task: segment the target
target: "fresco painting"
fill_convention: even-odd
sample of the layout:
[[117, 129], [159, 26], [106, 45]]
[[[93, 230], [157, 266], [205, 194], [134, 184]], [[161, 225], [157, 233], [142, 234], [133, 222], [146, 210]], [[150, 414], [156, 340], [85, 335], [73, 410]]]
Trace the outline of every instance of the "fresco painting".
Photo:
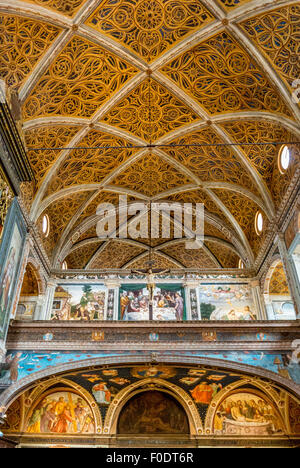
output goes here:
[[[196, 418], [198, 429], [200, 420], [205, 433], [210, 433], [212, 427], [214, 436], [223, 436], [234, 439], [252, 437], [259, 439], [276, 436], [285, 437], [289, 434], [285, 413], [289, 408], [290, 396], [283, 390], [279, 393], [277, 384], [268, 383], [264, 392], [264, 380], [252, 379], [245, 375], [206, 366], [186, 367], [153, 365], [139, 366], [94, 367], [90, 370], [75, 371], [61, 375], [64, 384], [50, 391], [45, 380], [44, 384], [46, 389], [29, 407], [26, 402], [31, 400], [32, 388], [25, 393], [23, 399], [15, 400], [4, 429], [17, 433], [19, 423], [21, 432], [34, 437], [38, 434], [53, 445], [53, 435], [57, 438], [57, 443], [66, 443], [65, 436], [95, 434], [96, 428], [99, 435], [99, 424], [110, 420], [115, 428], [117, 435], [148, 435], [163, 434], [171, 437], [189, 435], [191, 429], [190, 422]], [[291, 425], [293, 433], [298, 433], [299, 407], [296, 400], [291, 400]], [[276, 407], [282, 408], [282, 415], [277, 411]]]
[[11, 206], [6, 221], [6, 227], [0, 247], [0, 263], [1, 267], [0, 282], [0, 340], [4, 339], [6, 335], [9, 323], [10, 316], [13, 311], [13, 301], [17, 285], [17, 280], [20, 269], [26, 233], [26, 226], [17, 201], [15, 200]]
[[[154, 290], [153, 303], [153, 320], [158, 321], [182, 321], [185, 317], [185, 311], [184, 290], [181, 285], [169, 286], [165, 285], [160, 287], [157, 286]], [[123, 285], [120, 290], [120, 320], [125, 321], [146, 321], [150, 319], [149, 302], [149, 292], [146, 285], [138, 287], [134, 285]]]
[[251, 294], [251, 291], [248, 285], [216, 284], [204, 284], [199, 287], [199, 296], [201, 316], [201, 320], [243, 321], [252, 321], [257, 320], [257, 316]]
[[95, 431], [95, 427], [93, 415], [89, 406], [82, 397], [69, 391], [62, 391], [46, 395], [34, 408], [29, 418], [27, 425], [27, 432], [36, 434], [45, 433], [61, 434], [92, 433]]
[[83, 285], [65, 285], [58, 285], [56, 289], [53, 304], [51, 319], [64, 321], [71, 320], [82, 321], [105, 320], [105, 315], [106, 291], [106, 287], [101, 285], [91, 285], [87, 284]]
[[121, 411], [118, 426], [118, 434], [125, 434], [189, 434], [189, 426], [186, 413], [176, 400], [167, 394], [159, 391], [148, 391], [137, 395], [130, 400]]
[[283, 433], [283, 427], [280, 418], [272, 404], [266, 400], [263, 396], [259, 395], [252, 391], [235, 393], [224, 400], [217, 409], [214, 421], [214, 434], [254, 436], [265, 436]]
[[272, 302], [272, 306], [274, 314], [276, 320], [294, 320], [296, 319], [296, 315], [295, 308], [292, 302], [287, 300], [283, 301], [273, 300]]
[[[91, 359], [112, 357], [129, 356], [136, 353], [135, 351], [108, 351], [86, 352], [79, 351], [69, 352], [65, 351], [61, 352], [27, 352], [23, 353], [10, 350], [6, 358], [14, 362], [14, 380], [16, 381], [43, 370], [48, 369], [64, 364], [73, 364], [73, 363]], [[178, 355], [196, 358], [214, 359], [248, 365], [265, 369], [293, 380], [295, 383], [300, 384], [300, 366], [298, 362], [293, 362], [292, 356], [286, 353], [285, 354], [260, 352], [251, 352], [228, 351], [224, 352], [218, 351], [214, 352], [196, 351], [177, 351]], [[148, 373], [154, 372], [150, 367], [141, 367], [136, 373], [142, 378]], [[9, 381], [9, 369], [1, 372], [0, 384], [2, 380]], [[167, 359], [172, 354], [172, 350], [160, 352]], [[198, 377], [199, 370], [194, 369], [189, 376], [194, 377]], [[148, 352], [140, 351], [140, 355], [148, 355]]]

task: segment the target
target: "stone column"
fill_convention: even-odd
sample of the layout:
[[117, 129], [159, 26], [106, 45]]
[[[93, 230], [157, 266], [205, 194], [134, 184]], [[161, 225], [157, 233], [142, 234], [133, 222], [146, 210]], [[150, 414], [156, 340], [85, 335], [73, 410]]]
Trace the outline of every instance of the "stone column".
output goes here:
[[39, 316], [38, 320], [50, 320], [51, 318], [52, 309], [55, 291], [57, 284], [55, 280], [50, 280], [47, 284], [46, 294], [43, 302], [43, 306], [40, 310]]
[[36, 306], [33, 318], [33, 320], [43, 320], [43, 312], [45, 305], [47, 295], [39, 295], [36, 302]]
[[284, 235], [283, 233], [278, 233], [277, 238], [276, 236], [275, 242], [277, 242], [280, 254], [286, 275], [292, 299], [293, 300], [297, 319], [300, 319], [300, 286], [298, 276], [294, 262], [292, 256], [288, 252], [285, 242]]
[[[194, 281], [191, 281], [187, 280], [184, 284], [185, 294], [186, 308], [187, 316], [186, 320], [201, 320], [200, 307], [198, 296], [198, 289], [199, 283]], [[194, 290], [195, 296], [195, 302], [194, 300], [192, 304], [191, 298], [191, 294]], [[196, 302], [196, 306], [192, 305]]]
[[258, 280], [254, 280], [249, 284], [251, 285], [252, 295], [256, 311], [257, 311], [257, 319], [260, 320], [268, 320], [268, 316], [266, 310], [265, 304], [262, 292], [261, 291], [260, 284]]
[[111, 320], [116, 321], [120, 318], [118, 317], [119, 313], [119, 292], [120, 282], [116, 279], [109, 279], [105, 281], [105, 285], [107, 288], [107, 296], [111, 292], [113, 291], [114, 300], [113, 311], [113, 318], [109, 318], [107, 313], [108, 311], [108, 304], [106, 304], [105, 319], [106, 320]]

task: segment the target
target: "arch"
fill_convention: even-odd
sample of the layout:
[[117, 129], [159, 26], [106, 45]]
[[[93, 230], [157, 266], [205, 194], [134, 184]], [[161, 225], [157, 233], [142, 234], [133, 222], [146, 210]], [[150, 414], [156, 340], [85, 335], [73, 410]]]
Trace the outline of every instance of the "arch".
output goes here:
[[269, 295], [270, 297], [269, 289], [273, 274], [277, 266], [281, 263], [282, 263], [282, 260], [279, 254], [273, 257], [272, 256], [271, 264], [268, 269], [267, 272], [266, 276], [264, 280], [263, 288], [263, 292], [266, 300], [270, 300]]
[[[91, 410], [95, 424], [95, 434], [102, 434], [102, 418], [98, 406], [90, 393], [79, 385], [69, 380], [57, 377], [53, 377], [40, 383], [35, 387], [30, 395], [26, 399], [26, 405], [27, 409], [24, 415], [23, 422], [23, 427], [21, 427], [21, 432], [26, 433], [29, 420], [34, 410], [44, 398], [52, 394], [67, 391], [73, 392], [83, 398]], [[54, 387], [59, 384], [59, 387]]]
[[117, 434], [117, 427], [120, 414], [127, 402], [134, 396], [140, 393], [150, 390], [155, 390], [169, 394], [176, 400], [177, 400], [187, 415], [190, 427], [190, 435], [203, 434], [203, 427], [202, 422], [195, 404], [190, 396], [182, 389], [176, 385], [165, 380], [154, 378], [149, 378], [136, 382], [120, 391], [116, 396], [110, 406], [105, 419], [103, 431], [104, 434], [115, 435]]
[[46, 290], [45, 282], [42, 277], [40, 271], [40, 266], [36, 260], [32, 258], [29, 258], [28, 262], [27, 262], [23, 279], [22, 283], [21, 294], [20, 294], [22, 297], [24, 282], [29, 275], [32, 275], [35, 281], [36, 285], [36, 291], [33, 292], [37, 294], [37, 295], [41, 295], [45, 294], [45, 288]]
[[221, 403], [227, 399], [230, 395], [241, 392], [247, 392], [247, 388], [245, 386], [250, 384], [253, 386], [257, 387], [257, 391], [261, 391], [264, 396], [267, 399], [276, 407], [281, 418], [281, 423], [287, 432], [287, 428], [284, 419], [283, 414], [279, 410], [281, 407], [284, 411], [284, 405], [282, 399], [282, 395], [277, 393], [270, 384], [264, 384], [258, 379], [253, 378], [246, 378], [241, 381], [233, 383], [229, 385], [222, 390], [216, 395], [211, 403], [206, 416], [205, 425], [205, 435], [209, 435], [214, 433], [214, 420], [218, 409]]
[[126, 365], [130, 366], [138, 364], [153, 363], [162, 365], [172, 365], [176, 364], [186, 366], [199, 366], [218, 368], [221, 372], [230, 371], [235, 372], [256, 378], [257, 380], [264, 379], [264, 383], [269, 383], [280, 387], [288, 392], [296, 398], [300, 398], [300, 386], [291, 380], [273, 372], [259, 367], [218, 359], [185, 356], [174, 353], [170, 358], [163, 353], [144, 352], [143, 354], [136, 352], [136, 354], [101, 357], [93, 358], [46, 368], [22, 379], [14, 383], [0, 395], [0, 415], [27, 389], [31, 388], [46, 378], [52, 378], [57, 384], [59, 375], [68, 373], [69, 372], [85, 370], [89, 368], [104, 366]]

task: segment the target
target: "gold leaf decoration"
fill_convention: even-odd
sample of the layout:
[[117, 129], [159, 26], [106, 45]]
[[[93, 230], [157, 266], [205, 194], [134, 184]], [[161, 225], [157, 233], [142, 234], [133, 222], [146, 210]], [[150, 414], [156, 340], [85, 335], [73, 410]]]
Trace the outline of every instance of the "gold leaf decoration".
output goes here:
[[125, 162], [134, 154], [135, 150], [131, 149], [116, 149], [112, 148], [104, 149], [105, 146], [125, 146], [128, 144], [125, 140], [93, 130], [79, 143], [79, 147], [103, 147], [100, 149], [88, 151], [82, 149], [72, 150], [67, 158], [60, 167], [49, 185], [47, 194], [50, 194], [68, 186], [93, 183], [91, 184], [100, 183], [111, 172], [121, 164]]
[[29, 150], [27, 154], [37, 182], [38, 187], [46, 174], [60, 155], [60, 151], [51, 151], [51, 148], [62, 148], [66, 146], [80, 129], [80, 127], [57, 126], [51, 127], [40, 127], [25, 131], [24, 135], [26, 144], [28, 148], [49, 148], [49, 150], [37, 151], [33, 150]]
[[197, 190], [187, 191], [172, 195], [168, 197], [168, 200], [171, 201], [183, 203], [191, 203], [193, 204], [202, 203], [205, 205], [205, 209], [212, 214], [218, 217], [228, 225], [228, 220], [224, 213], [220, 210], [209, 196], [203, 190], [199, 189]]
[[97, 45], [78, 37], [74, 37], [50, 66], [48, 70], [39, 81], [32, 93], [27, 99], [23, 108], [23, 114], [24, 120], [45, 116], [55, 116], [53, 115], [80, 117], [91, 117], [101, 105], [105, 102], [131, 78], [136, 74], [137, 70], [132, 66]]
[[72, 17], [73, 17], [80, 7], [84, 4], [85, 0], [25, 0], [28, 2], [42, 6], [59, 12], [67, 16]]
[[117, 1], [113, 0], [106, 0], [101, 3], [99, 7], [91, 16], [86, 23], [89, 26], [121, 43], [146, 61], [151, 62], [160, 56], [186, 36], [198, 30], [203, 26], [213, 21], [214, 17], [199, 1], [191, 0], [121, 0]]
[[153, 154], [149, 154], [136, 162], [128, 169], [119, 175], [112, 183], [113, 185], [125, 187], [150, 197], [162, 192], [182, 185], [182, 186], [193, 183], [188, 177], [181, 173], [157, 156]]
[[[41, 216], [37, 222], [37, 225], [47, 253], [50, 259], [54, 248], [71, 219], [79, 208], [87, 199], [90, 193], [91, 192], [81, 192], [62, 198], [51, 204]], [[48, 215], [50, 222], [50, 229], [49, 236], [45, 237], [42, 231], [42, 222], [44, 214]]]
[[299, 39], [300, 19], [300, 7], [298, 3], [284, 8], [261, 14], [244, 22], [240, 26], [269, 60], [272, 66], [287, 83], [291, 86], [294, 80], [299, 79], [300, 73], [300, 43]]
[[102, 243], [99, 241], [97, 242], [91, 243], [76, 249], [66, 257], [66, 261], [69, 269], [84, 269], [92, 257], [95, 253], [100, 247]]
[[143, 248], [138, 247], [122, 242], [114, 241], [110, 241], [107, 245], [104, 250], [102, 250], [92, 264], [90, 269], [119, 269], [123, 267], [132, 259], [139, 255], [145, 251]]
[[221, 5], [225, 7], [225, 9], [230, 11], [231, 10], [244, 4], [250, 1], [251, 0], [218, 0]]
[[226, 32], [222, 32], [178, 57], [162, 68], [162, 72], [188, 93], [202, 105], [210, 115], [246, 110], [257, 111], [264, 110], [280, 114], [291, 115], [279, 94], [268, 81], [265, 74], [249, 56], [246, 51]]
[[263, 212], [264, 222], [264, 229], [262, 235], [258, 236], [255, 229], [255, 221], [256, 213], [262, 209], [254, 202], [247, 197], [241, 194], [226, 190], [213, 189], [214, 191], [225, 206], [232, 214], [243, 230], [255, 255], [257, 255], [266, 235], [268, 224], [268, 220], [265, 214]]
[[[278, 160], [279, 152], [282, 148], [275, 142], [292, 142], [297, 140], [297, 137], [280, 125], [265, 121], [263, 122], [255, 121], [247, 121], [243, 122], [228, 122], [221, 125], [236, 142], [243, 143], [251, 143], [251, 146], [241, 146], [242, 150], [260, 175], [264, 180], [272, 195], [276, 206], [280, 204], [282, 198], [288, 187], [295, 172], [299, 166], [300, 162], [300, 153], [296, 146], [290, 146], [291, 154], [290, 166], [287, 171], [283, 174], [279, 171]], [[254, 145], [260, 142], [269, 142], [269, 145]]]
[[181, 145], [177, 147], [164, 149], [168, 154], [192, 171], [202, 181], [230, 182], [245, 187], [257, 193], [257, 190], [247, 171], [235, 155], [230, 147], [218, 147], [204, 146], [200, 147], [192, 146], [187, 147], [184, 145], [191, 145], [220, 144], [224, 142], [212, 129], [208, 128], [201, 131], [184, 136], [171, 142], [170, 144]]
[[209, 236], [218, 238], [224, 240], [228, 241], [229, 240], [227, 235], [219, 229], [218, 229], [214, 226], [213, 225], [208, 223], [206, 219], [205, 221], [205, 236]]
[[[179, 266], [175, 263], [171, 261], [171, 260], [160, 255], [156, 253], [155, 252], [152, 256], [152, 260], [154, 261], [154, 265], [153, 268], [156, 269], [160, 269], [164, 270], [165, 269], [178, 270]], [[150, 267], [147, 263], [149, 260], [149, 256], [145, 256], [145, 257], [134, 262], [130, 265], [130, 268], [134, 270], [146, 270]]]
[[96, 226], [92, 226], [92, 227], [83, 233], [78, 240], [78, 242], [80, 242], [87, 239], [95, 238], [97, 237]]
[[[83, 212], [74, 226], [76, 227], [80, 225], [84, 220], [94, 215], [96, 215], [98, 205], [104, 203], [110, 203], [115, 206], [118, 207], [120, 194], [111, 192], [104, 192], [104, 191], [99, 193], [89, 204]], [[137, 201], [135, 197], [127, 196], [127, 200], [129, 204], [130, 202], [134, 201]]]
[[38, 295], [39, 293], [39, 289], [37, 279], [37, 277], [34, 269], [30, 263], [26, 264], [26, 268], [23, 279], [22, 287], [21, 291], [20, 296], [30, 296]]
[[111, 125], [125, 130], [137, 136], [142, 138], [148, 142], [152, 142], [181, 126], [191, 123], [199, 119], [198, 115], [189, 108], [181, 101], [165, 88], [152, 79], [146, 80], [136, 88], [126, 97], [104, 116], [102, 120]]
[[223, 268], [238, 268], [240, 257], [229, 248], [216, 242], [209, 241], [205, 241], [205, 244], [220, 263], [221, 264]]
[[280, 295], [290, 295], [289, 287], [288, 285], [286, 276], [282, 262], [279, 262], [277, 266], [275, 268], [272, 275], [269, 286], [269, 294]]
[[3, 78], [9, 87], [18, 89], [24, 82], [31, 72], [34, 67], [56, 38], [61, 30], [55, 26], [26, 18], [22, 18], [18, 16], [10, 16], [1, 14], [0, 19], [0, 78]]
[[187, 268], [209, 268], [213, 269], [218, 268], [217, 264], [215, 263], [203, 249], [198, 249], [194, 250], [186, 249], [185, 242], [183, 242], [172, 246], [162, 249], [162, 252], [168, 255], [176, 260], [182, 264]]

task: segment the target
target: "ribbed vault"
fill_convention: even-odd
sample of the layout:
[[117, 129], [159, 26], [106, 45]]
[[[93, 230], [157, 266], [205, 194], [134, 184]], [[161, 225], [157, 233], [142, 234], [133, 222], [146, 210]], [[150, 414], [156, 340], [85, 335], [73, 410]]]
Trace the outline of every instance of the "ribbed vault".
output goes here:
[[[299, 36], [300, 8], [298, 2], [281, 0], [132, 0], [79, 0], [75, 1], [47, 0], [0, 0], [0, 74], [11, 92], [18, 94], [20, 106], [19, 117], [35, 178], [33, 185], [23, 187], [22, 201], [39, 230], [44, 213], [49, 216], [51, 228], [44, 246], [53, 267], [58, 267], [65, 258], [70, 268], [130, 268], [143, 265], [151, 247], [154, 252], [157, 264], [169, 268], [237, 268], [240, 258], [248, 268], [254, 265], [269, 240], [268, 233], [284, 208], [284, 198], [289, 186], [294, 183], [299, 169], [299, 146], [291, 146], [292, 161], [288, 172], [281, 174], [277, 164], [280, 142], [299, 141], [300, 108], [292, 99], [294, 80], [299, 79]], [[104, 242], [96, 237], [96, 209], [100, 202], [118, 204], [119, 195], [127, 195], [129, 204], [137, 200], [204, 204], [206, 220], [204, 247], [193, 255], [185, 250], [185, 243], [175, 238], [172, 231], [169, 239], [146, 240], [117, 239]], [[257, 211], [262, 211], [265, 221], [265, 231], [260, 237], [255, 232], [254, 221]]]

